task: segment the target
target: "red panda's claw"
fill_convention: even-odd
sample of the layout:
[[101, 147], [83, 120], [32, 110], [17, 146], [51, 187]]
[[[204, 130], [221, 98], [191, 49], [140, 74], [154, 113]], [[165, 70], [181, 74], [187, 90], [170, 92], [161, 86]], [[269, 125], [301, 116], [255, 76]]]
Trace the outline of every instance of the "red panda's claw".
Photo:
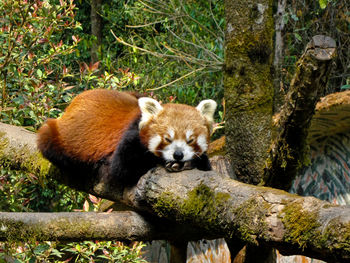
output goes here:
[[187, 161], [184, 163], [183, 170], [189, 170], [194, 168], [191, 161]]
[[167, 162], [165, 166], [166, 170], [169, 172], [177, 172], [182, 171], [182, 167], [181, 163], [175, 162]]
[[191, 161], [187, 161], [185, 162], [170, 162], [166, 163], [165, 167], [168, 172], [179, 172], [185, 170], [193, 169]]

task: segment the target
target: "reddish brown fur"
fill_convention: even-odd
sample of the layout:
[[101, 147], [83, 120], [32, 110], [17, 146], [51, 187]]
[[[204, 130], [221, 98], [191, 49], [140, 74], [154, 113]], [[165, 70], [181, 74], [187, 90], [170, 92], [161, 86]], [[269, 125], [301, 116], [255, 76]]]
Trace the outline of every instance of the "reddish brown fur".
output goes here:
[[110, 155], [114, 151], [124, 132], [129, 126], [140, 114], [136, 96], [131, 94], [108, 90], [91, 90], [78, 95], [70, 104], [61, 118], [48, 120], [40, 129], [38, 133], [38, 147], [43, 153], [50, 147], [58, 153], [62, 153], [69, 157], [86, 162], [95, 162], [106, 156]]

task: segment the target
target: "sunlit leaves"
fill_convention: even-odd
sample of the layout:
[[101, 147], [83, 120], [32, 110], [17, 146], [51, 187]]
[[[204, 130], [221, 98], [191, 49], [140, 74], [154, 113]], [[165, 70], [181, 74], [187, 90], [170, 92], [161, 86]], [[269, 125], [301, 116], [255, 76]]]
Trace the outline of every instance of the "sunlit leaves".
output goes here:
[[321, 9], [325, 9], [327, 7], [328, 1], [329, 0], [319, 0], [319, 4]]
[[64, 57], [73, 52], [80, 39], [73, 35], [72, 40], [65, 38], [65, 32], [81, 26], [74, 21], [75, 11], [75, 6], [72, 1], [61, 0], [59, 5], [47, 0], [35, 0], [31, 1], [21, 0], [8, 0], [0, 2], [0, 42], [3, 46], [0, 50], [0, 88], [1, 92], [0, 97], [0, 120], [11, 123], [28, 126], [39, 126], [46, 116], [56, 117], [61, 110], [55, 105], [62, 94], [61, 90], [67, 85], [63, 78], [68, 76], [62, 74], [61, 69], [64, 65]]

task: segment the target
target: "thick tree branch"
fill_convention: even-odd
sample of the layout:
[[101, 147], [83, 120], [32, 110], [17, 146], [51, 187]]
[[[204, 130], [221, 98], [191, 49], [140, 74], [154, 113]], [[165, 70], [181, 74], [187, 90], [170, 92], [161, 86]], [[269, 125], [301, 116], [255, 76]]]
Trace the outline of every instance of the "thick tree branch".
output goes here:
[[44, 159], [41, 155], [37, 150], [36, 143], [36, 135], [32, 132], [28, 131], [23, 128], [1, 123], [0, 124], [0, 167], [10, 167], [14, 169], [20, 169], [25, 171], [29, 171], [35, 174], [46, 174], [51, 166], [50, 162]]
[[[244, 184], [212, 172], [205, 172], [193, 170], [170, 174], [161, 168], [150, 172], [141, 178], [137, 185], [128, 189], [122, 189], [111, 185], [111, 179], [97, 177], [93, 180], [87, 180], [84, 189], [91, 193], [114, 200], [119, 200], [140, 211], [144, 211], [174, 223], [165, 229], [175, 228], [178, 235], [172, 236], [183, 240], [207, 237], [222, 236], [229, 240], [237, 237], [246, 242], [254, 244], [263, 244], [275, 247], [285, 254], [301, 254], [333, 262], [350, 261], [350, 208], [333, 205], [310, 197], [304, 198], [271, 188], [259, 187]], [[86, 229], [99, 226], [98, 221], [109, 220], [112, 225], [117, 224], [120, 229], [115, 231], [113, 238], [120, 234], [119, 239], [135, 239], [146, 240], [155, 238], [170, 231], [168, 230], [151, 236], [155, 233], [146, 229], [143, 233], [137, 229], [126, 232], [121, 230], [124, 226], [116, 218], [123, 218], [124, 214], [120, 214], [89, 214], [83, 215], [90, 219]], [[28, 136], [34, 136], [21, 128], [11, 127], [12, 131], [8, 134], [3, 133], [2, 140], [7, 142], [0, 152], [3, 160], [4, 153], [12, 154], [16, 148], [36, 149], [30, 144], [34, 141], [23, 137]], [[149, 226], [152, 230], [164, 225], [153, 218], [151, 222], [140, 216], [136, 224]], [[65, 175], [55, 172], [55, 176], [61, 180], [69, 182], [71, 186], [81, 189], [81, 183], [74, 185], [75, 181], [70, 179]], [[2, 214], [0, 227], [3, 238], [8, 238], [4, 232], [11, 221], [4, 219], [7, 214]], [[88, 239], [100, 237], [89, 232], [81, 231], [81, 239]], [[77, 221], [79, 229], [83, 226], [80, 214], [72, 215], [72, 222]], [[27, 141], [27, 146], [20, 145], [15, 139], [11, 139], [14, 130], [17, 137]], [[57, 233], [67, 231], [67, 224], [57, 224]], [[25, 227], [16, 227], [18, 234], [11, 233], [11, 237], [20, 237]], [[39, 234], [44, 237], [60, 238], [48, 232]], [[17, 166], [31, 169], [29, 165], [22, 166], [20, 159], [16, 159]], [[43, 231], [51, 228], [43, 226], [39, 228], [34, 226], [35, 231]], [[106, 232], [107, 221], [100, 226], [104, 229], [95, 233]], [[47, 224], [52, 226], [51, 215], [47, 214]], [[25, 213], [23, 219], [31, 221], [30, 214]], [[10, 214], [15, 218], [19, 219], [18, 214]], [[138, 216], [131, 212], [130, 217]], [[191, 235], [187, 234], [193, 228]], [[27, 156], [32, 156], [28, 151]], [[159, 229], [155, 232], [164, 231]]]
[[[22, 213], [0, 212], [0, 240], [35, 240], [39, 241], [52, 240], [70, 241], [93, 240], [106, 240], [133, 241], [170, 240], [183, 240], [200, 239], [204, 236], [197, 230], [178, 225], [171, 224], [167, 221], [154, 219], [150, 220], [132, 211], [121, 211], [119, 212], [106, 213], [84, 212], [37, 213]], [[207, 237], [216, 238], [214, 234]]]
[[264, 177], [264, 184], [276, 188], [287, 190], [290, 188], [292, 181], [297, 174], [298, 169], [307, 163], [308, 149], [306, 141], [311, 120], [315, 111], [315, 107], [317, 102], [323, 94], [326, 86], [331, 68], [331, 62], [335, 55], [336, 47], [335, 41], [331, 38], [319, 35], [313, 37], [297, 64], [296, 72], [293, 79], [283, 107], [276, 118], [277, 130], [278, 128], [276, 139], [272, 145], [270, 151], [270, 155], [267, 161]]
[[193, 225], [202, 229], [203, 233], [218, 233], [227, 239], [238, 237], [246, 242], [256, 244], [264, 244], [278, 248], [283, 254], [301, 254], [333, 262], [350, 260], [350, 207], [334, 206], [326, 202], [310, 197], [305, 198], [289, 194], [283, 191], [269, 188], [251, 186], [228, 178], [224, 178], [214, 172], [204, 172], [193, 170], [175, 174], [168, 174], [162, 169], [158, 169], [141, 178], [137, 186], [124, 192], [124, 199], [129, 205], [143, 209], [147, 208], [158, 216], [177, 221], [183, 225]]

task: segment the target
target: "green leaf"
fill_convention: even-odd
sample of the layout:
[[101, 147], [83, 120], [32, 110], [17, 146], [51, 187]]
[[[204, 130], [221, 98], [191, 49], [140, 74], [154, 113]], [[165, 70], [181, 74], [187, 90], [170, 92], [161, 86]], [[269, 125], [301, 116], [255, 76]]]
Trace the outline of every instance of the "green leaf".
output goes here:
[[302, 37], [297, 33], [294, 33], [295, 38], [299, 41], [302, 41]]
[[37, 73], [37, 74], [40, 79], [43, 75], [42, 71], [39, 69], [38, 68]]
[[37, 254], [41, 254], [45, 251], [49, 249], [51, 247], [47, 244], [42, 244], [38, 245], [34, 250], [34, 253]]
[[339, 89], [343, 90], [347, 90], [350, 89], [350, 84], [346, 84], [348, 85], [344, 85]]
[[76, 246], [75, 247], [78, 252], [82, 251], [81, 250], [81, 248], [80, 244], [76, 244]]
[[319, 4], [321, 9], [325, 9], [327, 7], [328, 1], [329, 0], [319, 0]]

